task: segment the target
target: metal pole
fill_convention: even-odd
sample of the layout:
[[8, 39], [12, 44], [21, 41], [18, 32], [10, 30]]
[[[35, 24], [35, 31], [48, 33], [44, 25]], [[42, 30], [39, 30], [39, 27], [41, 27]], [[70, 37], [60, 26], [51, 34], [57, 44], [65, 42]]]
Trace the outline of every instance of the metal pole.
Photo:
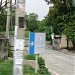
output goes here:
[[36, 69], [35, 67], [35, 73], [37, 73], [38, 67], [37, 60], [38, 62], [38, 55], [36, 53], [36, 61], [35, 59], [36, 63], [35, 65]]

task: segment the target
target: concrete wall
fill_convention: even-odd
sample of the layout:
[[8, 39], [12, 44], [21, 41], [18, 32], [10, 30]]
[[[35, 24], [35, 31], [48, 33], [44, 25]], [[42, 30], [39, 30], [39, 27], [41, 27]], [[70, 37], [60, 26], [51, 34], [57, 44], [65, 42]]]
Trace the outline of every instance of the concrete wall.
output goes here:
[[66, 48], [67, 46], [67, 40], [65, 39], [67, 39], [65, 35], [60, 36], [63, 37], [61, 39], [60, 48]]
[[70, 39], [69, 43], [69, 47], [73, 47], [73, 45]]
[[[66, 48], [67, 47], [67, 39], [66, 35], [62, 35], [60, 46], [60, 48]], [[69, 47], [73, 47], [71, 40], [69, 40], [69, 46], [68, 44]]]

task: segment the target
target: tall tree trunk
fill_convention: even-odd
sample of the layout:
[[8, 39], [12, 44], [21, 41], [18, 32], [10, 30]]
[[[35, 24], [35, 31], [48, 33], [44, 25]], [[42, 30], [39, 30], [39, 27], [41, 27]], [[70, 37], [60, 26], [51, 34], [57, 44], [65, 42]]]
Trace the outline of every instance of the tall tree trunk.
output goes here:
[[2, 38], [0, 38], [0, 59], [5, 59], [3, 60], [7, 59], [8, 55], [8, 39]]

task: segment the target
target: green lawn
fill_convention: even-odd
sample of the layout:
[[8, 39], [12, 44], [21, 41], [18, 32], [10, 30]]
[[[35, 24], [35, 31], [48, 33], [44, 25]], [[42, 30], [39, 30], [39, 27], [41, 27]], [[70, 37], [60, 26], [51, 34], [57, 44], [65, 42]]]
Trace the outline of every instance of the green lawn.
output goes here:
[[[13, 75], [13, 63], [10, 59], [9, 61], [0, 61], [0, 75]], [[24, 69], [23, 74], [26, 75], [41, 75], [39, 74], [35, 74], [35, 70], [31, 67], [29, 67], [25, 65], [24, 64]]]

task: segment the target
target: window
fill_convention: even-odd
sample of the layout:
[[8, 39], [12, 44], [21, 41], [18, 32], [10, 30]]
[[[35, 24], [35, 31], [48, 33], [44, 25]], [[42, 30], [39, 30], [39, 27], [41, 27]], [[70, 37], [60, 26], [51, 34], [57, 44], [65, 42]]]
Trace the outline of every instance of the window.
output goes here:
[[19, 17], [19, 28], [24, 28], [24, 17]]

